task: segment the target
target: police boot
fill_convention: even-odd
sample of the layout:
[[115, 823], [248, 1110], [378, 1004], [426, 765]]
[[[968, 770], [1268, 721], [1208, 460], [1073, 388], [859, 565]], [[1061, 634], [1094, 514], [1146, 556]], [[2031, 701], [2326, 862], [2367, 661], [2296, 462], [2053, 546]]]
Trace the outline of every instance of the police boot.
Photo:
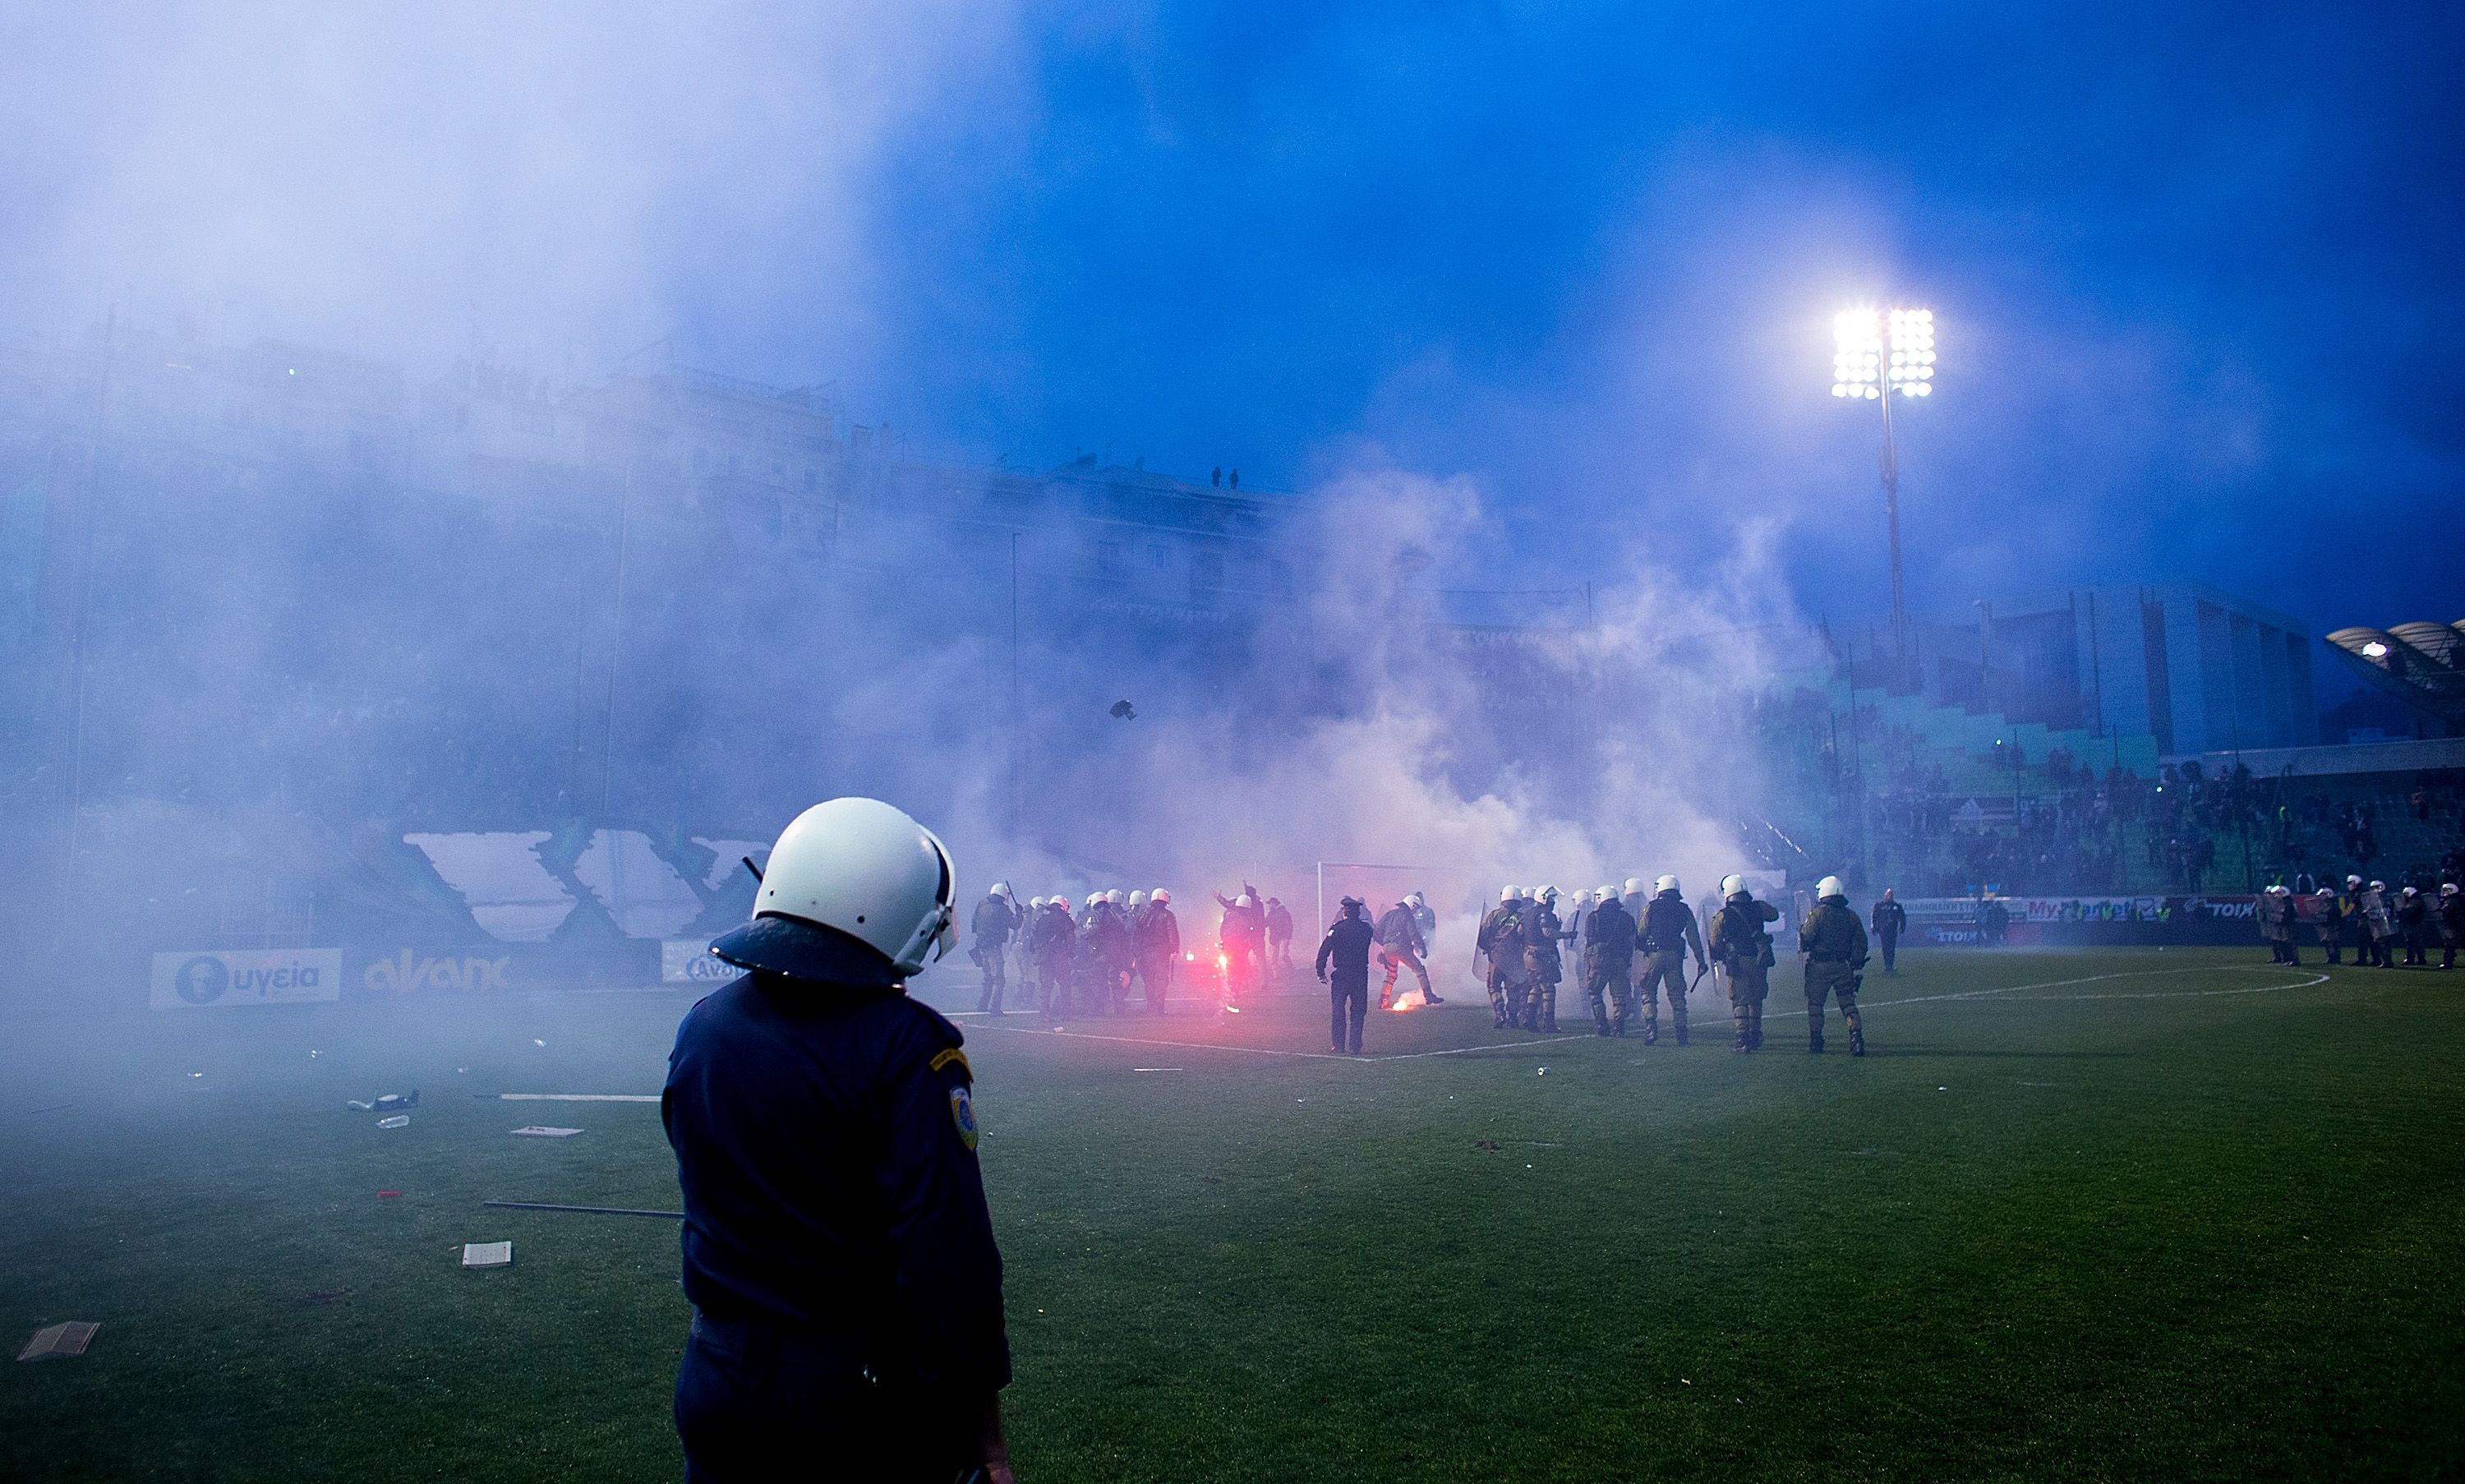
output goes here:
[[1742, 1008], [1735, 1016], [1736, 1036], [1734, 1052], [1738, 1054], [1750, 1053], [1753, 1050], [1749, 1021], [1745, 1010]]
[[1596, 1014], [1594, 1035], [1602, 1037], [1608, 1037], [1611, 1035], [1611, 1029], [1610, 1021], [1604, 1016]]
[[1613, 1033], [1618, 1038], [1624, 1038], [1626, 1034], [1626, 1021], [1622, 1015], [1613, 1020]]
[[1862, 1021], [1857, 1012], [1854, 1008], [1843, 1012], [1849, 1034], [1851, 1054], [1855, 1057], [1865, 1055], [1865, 1047], [1862, 1035]]
[[1643, 1040], [1647, 1046], [1655, 1045], [1659, 1036], [1657, 1008], [1646, 1016], [1644, 1028]]
[[1826, 1049], [1821, 1026], [1810, 1028], [1808, 1050], [1810, 1054], [1822, 1054]]
[[1762, 1009], [1760, 1004], [1750, 1007], [1750, 1049], [1759, 1050], [1764, 1040], [1762, 1029]]

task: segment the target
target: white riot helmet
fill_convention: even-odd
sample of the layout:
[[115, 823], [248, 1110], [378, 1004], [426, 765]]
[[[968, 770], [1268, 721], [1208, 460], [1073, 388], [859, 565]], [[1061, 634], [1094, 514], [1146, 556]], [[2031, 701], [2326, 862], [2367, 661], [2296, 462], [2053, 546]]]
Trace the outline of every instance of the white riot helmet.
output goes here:
[[1501, 888], [1499, 900], [1502, 903], [1511, 903], [1519, 898], [1519, 888], [1513, 885], [1508, 885]]
[[1133, 891], [1129, 894], [1127, 904], [1133, 908], [1144, 906], [1147, 899], [1147, 894], [1143, 891]]
[[2452, 881], [2441, 885], [2438, 891], [2442, 897], [2458, 895], [2458, 886]]
[[2363, 883], [2363, 878], [2357, 875], [2349, 875], [2345, 879], [2345, 883], [2349, 889], [2360, 887]]
[[1416, 891], [1404, 897], [1404, 903], [1410, 907], [1417, 909], [1425, 905], [1423, 894]]
[[1108, 903], [1115, 906], [1121, 906], [1125, 904], [1127, 899], [1125, 893], [1119, 888], [1109, 890], [1104, 896], [1104, 900]]
[[1673, 893], [1680, 891], [1679, 878], [1674, 875], [1663, 874], [1654, 882], [1654, 893]]
[[1008, 900], [1012, 898], [1011, 887], [1005, 881], [1000, 881], [993, 884], [988, 895]]
[[1641, 877], [1629, 877], [1624, 884], [1624, 896], [1638, 897], [1643, 895], [1644, 884]]
[[935, 835], [899, 808], [877, 800], [844, 796], [819, 804], [801, 813], [778, 837], [762, 876], [751, 921], [717, 939], [708, 949], [713, 956], [743, 968], [766, 971], [802, 981], [867, 988], [894, 986], [946, 952], [956, 941], [953, 914], [955, 873], [946, 849]]
[[1086, 897], [1084, 906], [1091, 910], [1095, 907], [1102, 904], [1107, 900], [1104, 892], [1092, 892]]
[[1554, 902], [1560, 895], [1557, 888], [1553, 886], [1543, 886], [1539, 893], [1539, 899], [1543, 901]]
[[1845, 885], [1837, 875], [1827, 875], [1818, 881], [1816, 888], [1817, 900], [1836, 897], [1845, 898], [1847, 895]]
[[1533, 900], [1535, 894], [1531, 888], [1522, 888], [1519, 890], [1518, 897], [1520, 900]]
[[1617, 890], [1613, 885], [1604, 884], [1597, 892], [1597, 899], [1604, 902], [1610, 900], [1619, 895]]
[[1745, 891], [1746, 884], [1742, 875], [1731, 874], [1721, 878], [1720, 889], [1723, 897], [1733, 897]]
[[1168, 905], [1172, 899], [1168, 890], [1160, 887], [1153, 892], [1151, 899], [1154, 903], [1162, 905]]
[[1236, 897], [1234, 903], [1236, 907], [1247, 909], [1256, 907], [1257, 903], [1255, 897], [1250, 894], [1245, 892]]
[[2386, 882], [2374, 879], [2369, 884], [2369, 890], [2376, 892], [2386, 892]]
[[2402, 895], [2406, 897], [2413, 897], [2418, 895], [2418, 889], [2409, 884], [2402, 889]]
[[1038, 896], [1031, 898], [1029, 905], [1032, 910], [1041, 910], [1046, 904], [1046, 897]]

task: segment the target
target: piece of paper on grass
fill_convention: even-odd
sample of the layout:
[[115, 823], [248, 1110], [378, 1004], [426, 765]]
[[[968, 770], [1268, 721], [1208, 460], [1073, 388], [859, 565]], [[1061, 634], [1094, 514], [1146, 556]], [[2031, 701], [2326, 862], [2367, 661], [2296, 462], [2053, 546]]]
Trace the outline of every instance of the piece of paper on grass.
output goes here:
[[512, 1245], [509, 1240], [490, 1243], [465, 1243], [462, 1251], [462, 1266], [466, 1268], [489, 1268], [508, 1266], [512, 1261]]
[[518, 1136], [547, 1138], [557, 1138], [571, 1137], [584, 1131], [580, 1128], [528, 1125], [512, 1129], [511, 1133]]
[[49, 1326], [37, 1331], [21, 1350], [17, 1358], [22, 1362], [80, 1356], [84, 1353], [100, 1327], [98, 1322], [69, 1321]]

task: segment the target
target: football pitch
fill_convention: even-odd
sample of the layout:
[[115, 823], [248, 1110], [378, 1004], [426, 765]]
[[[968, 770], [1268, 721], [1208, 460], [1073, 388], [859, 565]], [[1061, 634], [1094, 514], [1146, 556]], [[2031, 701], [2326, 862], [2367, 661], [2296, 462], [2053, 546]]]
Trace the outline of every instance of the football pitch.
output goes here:
[[[1328, 1057], [1321, 994], [1268, 1000], [1240, 1014], [990, 1023], [965, 1016], [1018, 1378], [1005, 1399], [1021, 1480], [2183, 1479], [2454, 1476], [2465, 1444], [2465, 973], [2273, 967], [2253, 950], [1921, 954], [1865, 986], [1870, 1056], [1808, 1056], [1793, 964], [1776, 973], [1763, 1053], [1732, 1055], [1725, 1002], [1699, 992], [1692, 1046], [1597, 1038], [1568, 994], [1556, 1040], [1499, 1030], [1468, 983], [1442, 1008], [1371, 1016], [1366, 1058]], [[11, 1345], [56, 1320], [100, 1321], [87, 1355], [9, 1367], [0, 1393], [0, 1477], [59, 1479], [676, 1479], [682, 1472], [667, 1407], [685, 1326], [673, 1220], [488, 1209], [488, 1199], [673, 1210], [674, 1171], [654, 1103], [500, 1101], [500, 1093], [655, 1095], [683, 994], [635, 993], [411, 1001], [34, 1022], [0, 1048], [0, 1308]], [[422, 1101], [396, 1130], [344, 1102], [418, 1086]], [[464, 1271], [462, 1243], [511, 1241], [511, 1268]], [[919, 991], [947, 1008], [973, 990], [948, 970]], [[583, 1128], [571, 1138], [513, 1137], [531, 1124]]]

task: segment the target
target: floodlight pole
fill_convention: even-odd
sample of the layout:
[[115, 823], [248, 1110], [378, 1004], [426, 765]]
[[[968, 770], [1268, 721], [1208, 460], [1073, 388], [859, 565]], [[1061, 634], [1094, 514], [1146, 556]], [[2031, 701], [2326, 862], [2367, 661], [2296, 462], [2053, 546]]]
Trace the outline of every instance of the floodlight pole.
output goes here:
[[1896, 445], [1890, 411], [1893, 398], [1893, 386], [1885, 378], [1879, 398], [1882, 413], [1883, 441], [1879, 453], [1880, 475], [1886, 499], [1891, 591], [1891, 619], [1895, 653], [1896, 680], [1904, 687], [1908, 682], [1908, 641], [1898, 494], [1899, 488]]

